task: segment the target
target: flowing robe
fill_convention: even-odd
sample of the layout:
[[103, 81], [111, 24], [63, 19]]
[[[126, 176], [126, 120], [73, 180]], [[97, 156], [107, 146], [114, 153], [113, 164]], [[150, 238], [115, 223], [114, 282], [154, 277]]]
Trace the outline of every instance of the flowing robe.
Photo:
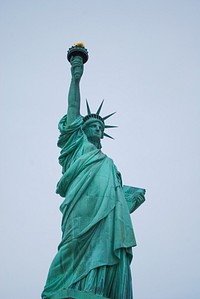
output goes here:
[[88, 298], [95, 299], [99, 298], [126, 299], [131, 299], [132, 295], [130, 266], [132, 255], [132, 248], [136, 243], [130, 216], [130, 212], [134, 211], [144, 200], [145, 189], [136, 188], [127, 186], [122, 186], [121, 176], [112, 160], [104, 154], [91, 143], [88, 141], [86, 136], [82, 129], [82, 117], [80, 116], [69, 126], [65, 125], [67, 116], [64, 116], [59, 123], [59, 127], [61, 134], [58, 141], [58, 145], [61, 149], [59, 162], [62, 166], [62, 177], [58, 183], [56, 192], [62, 196], [64, 200], [60, 207], [62, 214], [62, 240], [58, 247], [58, 252], [53, 261], [50, 268], [47, 280], [42, 296], [43, 299], [77, 298], [84, 299]]

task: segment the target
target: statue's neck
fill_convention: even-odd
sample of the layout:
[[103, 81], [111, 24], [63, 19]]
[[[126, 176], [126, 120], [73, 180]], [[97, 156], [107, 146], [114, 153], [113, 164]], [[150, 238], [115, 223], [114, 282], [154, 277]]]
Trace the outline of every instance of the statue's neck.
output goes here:
[[101, 147], [101, 143], [99, 139], [97, 140], [92, 138], [88, 138], [88, 141], [92, 143], [97, 149], [101, 149], [102, 145]]

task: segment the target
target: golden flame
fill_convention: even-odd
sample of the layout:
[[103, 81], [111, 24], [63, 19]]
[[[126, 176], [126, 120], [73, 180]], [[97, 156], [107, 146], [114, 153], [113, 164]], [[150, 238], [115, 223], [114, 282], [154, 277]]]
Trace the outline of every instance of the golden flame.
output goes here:
[[83, 42], [79, 42], [77, 43], [73, 46], [80, 47], [84, 47], [84, 43]]

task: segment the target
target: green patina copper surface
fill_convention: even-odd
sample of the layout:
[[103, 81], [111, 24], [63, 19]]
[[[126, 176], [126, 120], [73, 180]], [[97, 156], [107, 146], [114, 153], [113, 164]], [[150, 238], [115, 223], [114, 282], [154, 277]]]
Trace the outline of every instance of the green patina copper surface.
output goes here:
[[57, 144], [61, 149], [59, 161], [62, 167], [62, 177], [58, 183], [56, 192], [64, 198], [60, 208], [62, 215], [62, 240], [58, 247], [58, 251], [51, 265], [44, 290], [42, 294], [43, 299], [62, 299], [66, 298], [89, 299], [132, 299], [132, 284], [130, 268], [132, 257], [132, 248], [136, 243], [131, 221], [130, 214], [143, 203], [146, 190], [123, 185], [120, 174], [112, 160], [101, 151], [101, 140], [104, 135], [105, 124], [101, 120], [94, 117], [84, 118], [80, 115], [80, 93], [79, 86], [81, 77], [83, 73], [83, 59], [79, 56], [72, 56], [70, 59], [72, 76], [68, 99], [68, 109], [67, 114], [61, 120], [59, 124], [60, 136]]

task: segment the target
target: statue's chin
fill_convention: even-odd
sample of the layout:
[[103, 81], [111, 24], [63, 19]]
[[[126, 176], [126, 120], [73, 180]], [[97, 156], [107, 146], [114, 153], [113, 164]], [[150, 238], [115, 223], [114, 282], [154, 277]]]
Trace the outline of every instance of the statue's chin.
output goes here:
[[100, 142], [100, 140], [101, 138], [97, 136], [87, 136], [89, 141], [91, 141], [92, 143], [92, 141], [96, 142]]

